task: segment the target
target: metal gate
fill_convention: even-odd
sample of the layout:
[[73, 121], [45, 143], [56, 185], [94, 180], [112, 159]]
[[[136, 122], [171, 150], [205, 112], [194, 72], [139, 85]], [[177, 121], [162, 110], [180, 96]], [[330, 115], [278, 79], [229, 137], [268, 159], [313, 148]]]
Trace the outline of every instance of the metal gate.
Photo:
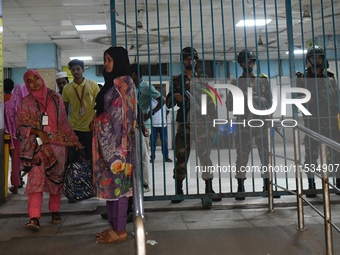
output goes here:
[[[281, 124], [279, 128], [270, 128], [270, 122], [261, 118], [269, 128], [268, 135], [274, 140], [269, 146], [273, 154], [274, 183], [287, 189], [295, 187], [293, 130], [285, 124], [285, 120], [293, 120], [303, 125], [303, 115], [300, 108], [289, 104], [282, 106], [286, 98], [296, 98], [295, 94], [290, 92], [289, 88], [296, 87], [296, 72], [303, 72], [309, 65], [306, 60], [308, 48], [320, 46], [324, 50], [323, 55], [325, 61], [334, 74], [336, 85], [339, 77], [338, 68], [338, 44], [340, 38], [337, 34], [340, 10], [339, 0], [319, 1], [306, 1], [244, 0], [240, 1], [226, 0], [209, 1], [205, 0], [123, 0], [112, 3], [112, 36], [116, 42], [129, 50], [130, 61], [140, 63], [143, 79], [150, 83], [157, 84], [161, 94], [165, 96], [174, 94], [173, 77], [186, 72], [181, 56], [182, 49], [189, 46], [197, 49], [198, 57], [195, 71], [203, 75], [201, 81], [205, 87], [206, 99], [214, 101], [218, 122], [212, 130], [212, 120], [210, 120], [210, 130], [206, 129], [206, 137], [210, 138], [207, 144], [198, 139], [193, 128], [191, 137], [192, 143], [183, 186], [184, 194], [175, 194], [176, 184], [174, 178], [174, 169], [177, 165], [175, 151], [179, 145], [175, 138], [179, 124], [176, 118], [181, 107], [173, 103], [165, 123], [169, 131], [169, 142], [170, 153], [173, 163], [165, 162], [162, 156], [161, 149], [157, 147], [156, 159], [151, 162], [148, 169], [143, 171], [144, 175], [149, 172], [149, 183], [150, 192], [146, 193], [144, 199], [148, 201], [159, 200], [200, 198], [209, 209], [211, 198], [238, 197], [237, 182], [235, 178], [236, 152], [236, 144], [251, 146], [249, 158], [246, 165], [245, 196], [266, 196], [263, 169], [261, 165], [263, 158], [259, 154], [267, 146], [264, 139], [258, 149], [250, 130], [249, 139], [241, 139], [236, 134], [240, 124], [231, 125], [231, 121], [236, 121], [236, 115], [226, 107], [226, 102], [231, 86], [238, 85], [237, 79], [244, 73], [237, 60], [238, 55], [242, 50], [247, 49], [254, 54], [255, 63], [253, 73], [257, 76], [265, 75], [272, 94], [272, 99], [276, 98], [278, 103], [274, 111], [268, 115], [266, 119], [274, 119]], [[197, 155], [197, 146], [211, 147], [210, 157], [213, 164], [209, 170], [214, 170], [213, 189], [217, 194], [205, 194], [205, 181], [201, 179], [200, 160]], [[191, 103], [191, 109], [199, 109], [203, 101], [194, 97]], [[289, 194], [284, 191], [278, 191], [274, 184], [275, 196]], [[303, 181], [303, 186], [307, 190], [308, 184], [307, 177]], [[261, 132], [262, 139], [267, 134], [264, 127]], [[262, 124], [251, 123], [247, 123], [250, 127]], [[141, 159], [149, 163], [149, 157]], [[190, 123], [190, 118], [181, 123]], [[249, 108], [249, 103], [245, 100], [244, 104]], [[242, 100], [235, 106], [240, 108]], [[184, 88], [181, 94], [187, 96]], [[321, 100], [319, 104], [328, 104]], [[317, 189], [322, 186], [317, 182]], [[193, 50], [190, 55], [195, 58]], [[162, 103], [166, 102], [162, 96]], [[191, 119], [193, 123], [198, 119]]]

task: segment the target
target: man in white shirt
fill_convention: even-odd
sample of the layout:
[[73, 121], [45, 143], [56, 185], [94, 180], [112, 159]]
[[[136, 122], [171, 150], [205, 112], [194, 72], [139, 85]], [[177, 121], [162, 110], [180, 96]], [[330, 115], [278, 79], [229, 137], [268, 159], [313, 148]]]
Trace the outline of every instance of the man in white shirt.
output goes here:
[[[156, 144], [159, 133], [162, 146], [162, 152], [165, 162], [171, 162], [173, 161], [169, 158], [168, 141], [167, 120], [167, 118], [168, 110], [165, 104], [163, 107], [152, 115], [152, 121], [151, 142], [151, 161], [154, 161], [155, 158]], [[154, 99], [152, 99], [152, 109], [154, 109], [158, 103], [158, 101]]]

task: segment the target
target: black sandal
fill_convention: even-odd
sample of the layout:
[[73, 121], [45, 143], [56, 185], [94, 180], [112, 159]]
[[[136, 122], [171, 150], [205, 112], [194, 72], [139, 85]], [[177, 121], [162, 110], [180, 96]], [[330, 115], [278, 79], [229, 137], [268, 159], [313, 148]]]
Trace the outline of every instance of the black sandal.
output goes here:
[[35, 231], [36, 232], [40, 230], [40, 226], [39, 221], [37, 218], [31, 218], [29, 222], [30, 223], [27, 223], [25, 227], [30, 230], [33, 231]]
[[62, 219], [59, 213], [57, 212], [52, 212], [52, 224], [60, 224], [62, 221]]
[[9, 191], [13, 194], [18, 194], [18, 186], [11, 186], [9, 189]]

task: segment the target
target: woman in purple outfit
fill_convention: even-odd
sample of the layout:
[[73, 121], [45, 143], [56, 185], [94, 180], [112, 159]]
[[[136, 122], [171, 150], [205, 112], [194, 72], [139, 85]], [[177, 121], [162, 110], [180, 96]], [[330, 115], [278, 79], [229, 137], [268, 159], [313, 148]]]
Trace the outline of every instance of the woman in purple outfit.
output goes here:
[[104, 85], [96, 99], [96, 116], [92, 127], [94, 131], [93, 142], [93, 159], [94, 189], [95, 197], [106, 200], [108, 217], [108, 220], [112, 227], [100, 233], [96, 233], [96, 239], [98, 243], [110, 243], [127, 239], [126, 224], [127, 217], [128, 199], [132, 194], [132, 172], [135, 165], [135, 155], [134, 150], [135, 146], [134, 129], [136, 125], [137, 115], [136, 88], [130, 76], [130, 67], [128, 55], [126, 49], [119, 47], [111, 47], [104, 52], [104, 69], [103, 74], [105, 81]]

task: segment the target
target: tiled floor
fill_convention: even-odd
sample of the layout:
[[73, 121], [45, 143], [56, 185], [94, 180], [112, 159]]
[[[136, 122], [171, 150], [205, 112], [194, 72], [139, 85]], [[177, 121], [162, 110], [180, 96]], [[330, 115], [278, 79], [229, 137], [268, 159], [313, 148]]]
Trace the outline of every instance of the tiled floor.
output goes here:
[[[318, 214], [309, 207], [304, 206], [305, 222], [306, 231], [296, 231], [297, 223], [296, 196], [283, 196], [279, 199], [274, 199], [274, 212], [268, 212], [268, 199], [263, 197], [248, 197], [243, 201], [237, 201], [233, 198], [224, 198], [221, 202], [213, 203], [212, 210], [203, 210], [200, 199], [185, 200], [179, 204], [171, 204], [169, 200], [161, 201], [149, 201], [144, 203], [147, 240], [155, 240], [158, 244], [154, 246], [147, 244], [147, 254], [199, 254], [247, 254], [258, 255], [266, 254], [275, 255], [297, 254], [302, 255], [326, 254], [323, 220]], [[130, 223], [126, 226], [129, 233], [128, 241], [118, 244], [104, 245], [96, 244], [94, 234], [108, 227], [108, 222], [100, 218], [100, 212], [104, 210], [105, 202], [94, 199], [85, 200], [74, 204], [68, 204], [66, 198], [62, 199], [61, 214], [64, 221], [59, 225], [52, 225], [50, 215], [47, 208], [47, 197], [44, 198], [43, 215], [41, 219], [41, 231], [34, 233], [25, 229], [24, 225], [28, 221], [26, 204], [27, 198], [20, 188], [20, 194], [16, 195], [9, 194], [6, 204], [0, 206], [0, 255], [63, 254], [81, 255], [90, 254], [134, 254], [134, 224]], [[340, 225], [340, 196], [331, 193], [332, 209], [332, 220], [335, 224]], [[165, 163], [167, 178], [166, 182], [169, 186], [169, 193], [173, 195], [172, 163]], [[339, 233], [333, 229], [334, 254], [340, 254]], [[318, 195], [312, 202], [323, 214], [322, 203], [322, 196]], [[163, 172], [163, 164], [156, 159], [154, 168], [159, 172]], [[200, 185], [204, 188], [203, 182], [199, 180]], [[161, 188], [156, 192], [162, 194]], [[150, 197], [152, 192], [146, 194]], [[252, 185], [247, 187], [252, 190]]]
[[[276, 254], [297, 254], [302, 255], [325, 254], [325, 244], [323, 222], [322, 218], [309, 208], [305, 206], [305, 224], [306, 230], [302, 232], [297, 231], [297, 213], [295, 207], [279, 207], [272, 212], [268, 212], [267, 208], [227, 209], [222, 206], [216, 206], [211, 210], [189, 210], [190, 206], [179, 211], [165, 208], [157, 208], [153, 211], [153, 202], [148, 202], [146, 206], [145, 223], [147, 234], [147, 240], [155, 240], [158, 244], [154, 246], [147, 245], [147, 254]], [[96, 203], [93, 199], [91, 203], [79, 202], [78, 208], [70, 211], [62, 210], [63, 223], [59, 225], [51, 225], [50, 220], [50, 215], [46, 214], [41, 218], [41, 229], [37, 234], [23, 228], [27, 221], [28, 217], [15, 217], [2, 214], [4, 205], [0, 207], [1, 212], [0, 225], [0, 255], [33, 254], [106, 254], [134, 254], [133, 223], [128, 223], [129, 240], [124, 243], [105, 245], [96, 244], [94, 234], [108, 227], [108, 223], [100, 217], [99, 212], [90, 210]], [[339, 233], [333, 230], [334, 254], [340, 254]], [[339, 211], [340, 205], [336, 203], [333, 207], [333, 222], [339, 225], [340, 221]], [[70, 205], [63, 204], [63, 210]]]

